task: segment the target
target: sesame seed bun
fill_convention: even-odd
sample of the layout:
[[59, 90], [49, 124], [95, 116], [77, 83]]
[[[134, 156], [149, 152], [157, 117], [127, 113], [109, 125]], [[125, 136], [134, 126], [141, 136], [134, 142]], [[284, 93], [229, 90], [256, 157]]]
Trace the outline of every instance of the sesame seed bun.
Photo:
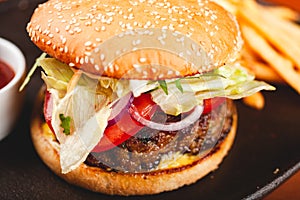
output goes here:
[[170, 2], [160, 1], [128, 1], [118, 0], [84, 1], [50, 0], [36, 9], [27, 28], [32, 41], [42, 50], [51, 56], [75, 68], [80, 69], [88, 73], [115, 78], [144, 79], [157, 80], [188, 76], [209, 71], [224, 64], [227, 64], [236, 60], [242, 45], [241, 35], [236, 20], [231, 14], [215, 3], [208, 1], [189, 1], [175, 0]]
[[137, 195], [156, 194], [161, 192], [174, 190], [186, 185], [192, 184], [211, 172], [216, 170], [230, 149], [234, 141], [237, 127], [237, 114], [234, 106], [230, 107], [233, 109], [232, 116], [232, 123], [226, 137], [221, 140], [210, 152], [203, 157], [190, 163], [171, 168], [166, 168], [159, 170], [143, 173], [106, 171], [100, 168], [87, 165], [88, 164], [83, 163], [76, 169], [66, 174], [61, 173], [59, 150], [59, 144], [51, 134], [47, 134], [42, 125], [46, 125], [40, 114], [41, 111], [42, 99], [41, 93], [35, 106], [32, 123], [31, 124], [31, 134], [33, 143], [38, 154], [45, 164], [54, 172], [63, 179], [70, 183], [93, 191], [107, 194], [126, 195]]

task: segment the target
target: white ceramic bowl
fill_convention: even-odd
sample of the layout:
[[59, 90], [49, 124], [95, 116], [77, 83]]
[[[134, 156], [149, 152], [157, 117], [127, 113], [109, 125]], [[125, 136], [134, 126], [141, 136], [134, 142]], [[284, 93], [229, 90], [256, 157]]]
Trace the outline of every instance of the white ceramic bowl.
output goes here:
[[24, 56], [18, 47], [11, 42], [5, 39], [0, 38], [0, 59], [10, 66], [13, 70], [15, 74], [14, 78], [5, 86], [0, 90], [0, 140], [7, 136], [12, 130], [16, 124], [16, 121], [20, 113], [23, 102], [23, 98], [24, 94], [19, 92], [19, 87], [23, 80], [25, 72], [26, 64]]

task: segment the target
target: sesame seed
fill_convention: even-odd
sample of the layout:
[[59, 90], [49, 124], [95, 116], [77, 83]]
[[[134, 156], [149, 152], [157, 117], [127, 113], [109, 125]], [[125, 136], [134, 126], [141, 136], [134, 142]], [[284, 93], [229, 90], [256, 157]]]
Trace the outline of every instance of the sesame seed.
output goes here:
[[173, 71], [172, 70], [168, 70], [167, 75], [172, 75], [173, 73]]
[[98, 66], [97, 64], [93, 66], [95, 67], [94, 68], [98, 71], [100, 70], [99, 64]]
[[[89, 56], [93, 55], [92, 54], [92, 52], [88, 51], [86, 51], [85, 50], [84, 55]], [[91, 49], [90, 48], [90, 50], [91, 50]]]
[[111, 63], [109, 66], [110, 67], [108, 67], [110, 72], [113, 73], [114, 71], [114, 67]]
[[67, 25], [65, 28], [66, 32], [67, 31], [70, 29], [70, 25]]
[[157, 71], [157, 69], [155, 68], [151, 68], [151, 71], [154, 73], [158, 72]]
[[205, 22], [209, 25], [211, 25], [213, 23], [209, 20], [208, 20]]
[[[86, 47], [85, 50], [87, 51], [91, 51], [92, 49], [92, 47], [88, 46], [90, 47]], [[85, 55], [87, 55], [87, 52], [85, 52]]]
[[116, 63], [114, 67], [115, 69], [115, 71], [119, 71], [120, 68]]
[[143, 63], [147, 61], [147, 59], [143, 57], [138, 60], [142, 63]]
[[108, 66], [103, 64], [104, 66], [104, 71], [107, 72], [108, 68]]
[[99, 27], [95, 27], [94, 30], [98, 32], [100, 32], [100, 28]]
[[94, 50], [94, 53], [98, 53], [100, 50], [97, 46]]
[[36, 27], [34, 28], [36, 31], [40, 29], [42, 27], [40, 25], [36, 25]]
[[31, 36], [34, 37], [35, 37], [35, 31], [33, 29], [31, 32]]
[[133, 67], [136, 69], [140, 67], [140, 65], [138, 64], [133, 64]]
[[164, 74], [161, 74], [157, 77], [160, 79], [162, 79], [164, 76]]
[[91, 41], [87, 41], [87, 43], [86, 41], [84, 45], [87, 47], [91, 46], [92, 44], [92, 42]]
[[89, 58], [90, 57], [86, 56], [84, 58], [85, 63], [89, 63]]
[[67, 39], [63, 37], [60, 39], [62, 40], [62, 44], [66, 44]]
[[77, 27], [75, 29], [74, 27], [74, 31], [77, 33], [79, 33], [83, 30], [81, 28]]
[[105, 55], [103, 54], [100, 55], [100, 60], [103, 61], [105, 60]]
[[83, 24], [86, 26], [91, 26], [92, 25], [91, 21], [88, 21]]
[[81, 60], [79, 62], [82, 66], [84, 63], [84, 58], [83, 57], [79, 59]]

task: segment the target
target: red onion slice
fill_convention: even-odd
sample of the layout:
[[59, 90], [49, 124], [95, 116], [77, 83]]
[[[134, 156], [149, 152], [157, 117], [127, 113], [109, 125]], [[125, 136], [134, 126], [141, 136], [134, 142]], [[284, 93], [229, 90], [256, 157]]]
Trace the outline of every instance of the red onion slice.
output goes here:
[[160, 130], [165, 131], [175, 131], [180, 130], [192, 124], [199, 119], [203, 111], [203, 106], [197, 105], [190, 114], [182, 120], [178, 122], [175, 122], [166, 124], [162, 124], [151, 121], [146, 119], [142, 117], [134, 107], [134, 105], [133, 104], [130, 108], [132, 112], [130, 112], [133, 118], [142, 124], [152, 129]]
[[111, 114], [108, 120], [108, 126], [110, 126], [114, 124], [119, 121], [124, 113], [129, 107], [133, 100], [133, 97], [132, 92], [130, 92], [116, 102], [113, 106]]

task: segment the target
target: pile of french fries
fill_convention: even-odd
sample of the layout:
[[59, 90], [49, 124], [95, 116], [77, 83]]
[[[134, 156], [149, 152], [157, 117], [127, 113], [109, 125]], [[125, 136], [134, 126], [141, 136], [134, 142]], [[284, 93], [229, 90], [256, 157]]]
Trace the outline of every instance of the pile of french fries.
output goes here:
[[[257, 79], [263, 80], [270, 83], [285, 83], [290, 85], [294, 90], [300, 94], [300, 26], [295, 21], [299, 20], [299, 14], [295, 11], [286, 7], [280, 6], [270, 6], [262, 5], [253, 0], [214, 0], [218, 3], [231, 12], [237, 17], [245, 44], [242, 52], [241, 59], [245, 66], [249, 68], [255, 74]], [[253, 96], [243, 99], [246, 104], [258, 109], [262, 109], [264, 106], [264, 100], [261, 93], [258, 93]]]

